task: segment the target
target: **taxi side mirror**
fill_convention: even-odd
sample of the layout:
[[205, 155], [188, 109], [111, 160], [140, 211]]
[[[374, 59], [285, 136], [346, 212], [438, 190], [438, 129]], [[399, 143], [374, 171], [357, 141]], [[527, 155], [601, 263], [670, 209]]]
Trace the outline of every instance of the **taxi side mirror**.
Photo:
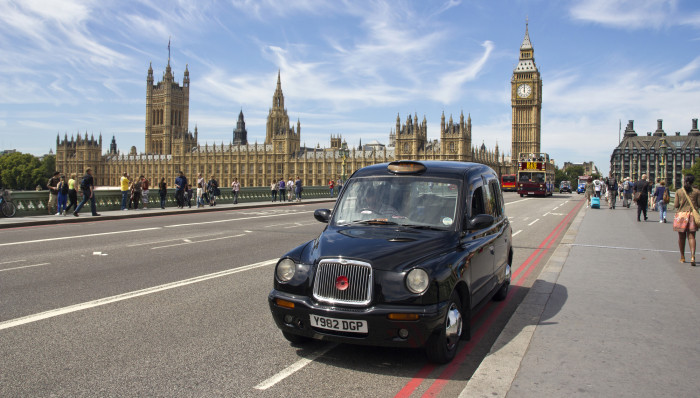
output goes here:
[[318, 209], [314, 211], [314, 218], [318, 221], [324, 223], [328, 223], [330, 218], [331, 212], [329, 209]]
[[490, 226], [494, 224], [495, 219], [492, 215], [486, 214], [479, 214], [468, 220], [465, 227], [466, 230], [476, 230], [485, 228]]

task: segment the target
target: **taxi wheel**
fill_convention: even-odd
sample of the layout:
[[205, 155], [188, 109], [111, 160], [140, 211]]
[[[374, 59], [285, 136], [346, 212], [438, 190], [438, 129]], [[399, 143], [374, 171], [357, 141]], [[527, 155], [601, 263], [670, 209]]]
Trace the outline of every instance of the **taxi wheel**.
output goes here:
[[304, 336], [293, 334], [285, 331], [281, 331], [286, 340], [288, 340], [291, 344], [296, 345], [303, 345], [313, 340], [309, 338]]
[[444, 322], [441, 328], [432, 334], [425, 347], [427, 358], [432, 362], [440, 364], [444, 364], [450, 362], [456, 355], [458, 348], [458, 344], [463, 331], [463, 322], [461, 304], [458, 293], [454, 291], [451, 296], [447, 306], [447, 311]]

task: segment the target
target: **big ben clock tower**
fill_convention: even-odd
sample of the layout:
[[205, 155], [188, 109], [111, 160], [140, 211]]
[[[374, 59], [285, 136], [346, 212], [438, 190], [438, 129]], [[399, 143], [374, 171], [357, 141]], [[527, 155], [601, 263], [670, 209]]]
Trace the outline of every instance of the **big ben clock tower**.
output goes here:
[[527, 154], [540, 152], [541, 134], [542, 79], [534, 61], [534, 51], [529, 36], [527, 22], [525, 36], [520, 48], [519, 62], [513, 73], [511, 84], [512, 112], [512, 160], [517, 162], [519, 154], [523, 153]]

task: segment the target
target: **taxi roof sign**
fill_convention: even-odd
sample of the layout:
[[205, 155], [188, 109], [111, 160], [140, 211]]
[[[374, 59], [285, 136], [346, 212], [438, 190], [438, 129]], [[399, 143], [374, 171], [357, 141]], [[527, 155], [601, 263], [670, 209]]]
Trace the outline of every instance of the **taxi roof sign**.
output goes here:
[[395, 174], [420, 174], [426, 170], [426, 166], [420, 162], [410, 161], [398, 161], [392, 162], [387, 166], [388, 171]]

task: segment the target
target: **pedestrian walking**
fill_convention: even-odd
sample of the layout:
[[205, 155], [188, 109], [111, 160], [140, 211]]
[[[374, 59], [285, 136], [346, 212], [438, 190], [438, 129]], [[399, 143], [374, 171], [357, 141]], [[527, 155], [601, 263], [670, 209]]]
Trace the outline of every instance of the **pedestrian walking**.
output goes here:
[[288, 200], [290, 203], [295, 196], [295, 183], [291, 176], [290, 177], [289, 175], [287, 183], [286, 181]]
[[301, 202], [302, 198], [303, 187], [302, 186], [302, 182], [299, 176], [296, 176], [296, 180], [294, 184], [295, 186], [295, 190], [296, 200], [297, 202]]
[[670, 200], [668, 190], [665, 186], [665, 181], [661, 180], [659, 184], [654, 191], [653, 196], [657, 205], [658, 212], [660, 213], [659, 223], [666, 223], [666, 218], [667, 204]]
[[339, 175], [336, 179], [336, 183], [338, 195], [340, 195], [341, 192], [343, 187], [343, 181]]
[[159, 184], [159, 189], [160, 205], [161, 209], [165, 209], [166, 198], [167, 192], [167, 184], [165, 180], [165, 178], [162, 178]]
[[218, 181], [216, 180], [214, 175], [212, 174], [210, 177], [210, 179], [207, 184], [208, 188], [209, 196], [209, 202], [210, 206], [216, 206], [216, 197], [220, 196], [220, 190]]
[[201, 173], [197, 173], [196, 186], [196, 200], [197, 208], [203, 207], [204, 206], [203, 199], [203, 191], [204, 179]]
[[187, 183], [187, 180], [182, 171], [178, 171], [178, 176], [175, 180], [175, 189], [176, 200], [178, 208], [184, 208], [184, 195]]
[[591, 204], [591, 198], [593, 197], [594, 193], [594, 186], [592, 177], [589, 177], [587, 181], [586, 182], [584, 192], [584, 197], [586, 201], [586, 208], [588, 208]]
[[149, 190], [149, 181], [145, 176], [141, 176], [142, 178], [142, 209], [148, 209], [148, 204], [149, 198], [148, 200]]
[[57, 207], [58, 193], [58, 185], [60, 181], [60, 172], [56, 171], [51, 178], [47, 181], [47, 186], [49, 190], [49, 199], [47, 205], [48, 215], [54, 215], [54, 211]]
[[613, 176], [608, 179], [607, 183], [609, 202], [609, 208], [611, 209], [615, 209], [616, 202], [618, 191], [618, 185], [617, 181], [614, 176]]
[[68, 195], [69, 203], [65, 211], [66, 215], [71, 208], [75, 209], [78, 203], [77, 199], [76, 180], [76, 173], [72, 173], [68, 182]]
[[83, 177], [80, 183], [80, 188], [83, 195], [83, 199], [72, 214], [76, 217], [78, 217], [80, 211], [85, 204], [90, 201], [91, 212], [93, 216], [100, 216], [96, 209], [95, 197], [94, 180], [93, 173], [92, 169], [88, 167], [86, 170], [86, 174]]
[[332, 198], [334, 195], [334, 191], [335, 183], [333, 179], [330, 179], [328, 185], [329, 183], [330, 197]]
[[624, 182], [623, 185], [623, 207], [625, 207], [630, 208], [631, 204], [632, 197], [633, 185], [631, 181], [630, 182], [630, 177], [626, 177]]
[[640, 217], [643, 212], [645, 222], [648, 218], [647, 213], [649, 194], [650, 187], [646, 174], [642, 174], [641, 179], [634, 184], [634, 197], [637, 204], [637, 219], [639, 223], [641, 221]]
[[595, 180], [594, 182], [594, 186], [595, 196], [599, 198], [601, 197], [601, 194], [602, 184], [599, 180]]
[[277, 182], [274, 180], [273, 179], [271, 186], [271, 192], [272, 202], [275, 202], [276, 200], [278, 189], [279, 189], [278, 186]]
[[142, 174], [139, 178], [135, 178], [133, 182], [132, 183], [132, 198], [133, 208], [137, 210], [138, 210], [141, 200], [142, 188], [143, 176]]
[[240, 184], [237, 179], [238, 178], [234, 178], [232, 183], [232, 187], [233, 205], [238, 204], [238, 196], [240, 189]]
[[121, 211], [127, 210], [127, 202], [130, 197], [130, 193], [131, 181], [130, 183], [128, 172], [124, 172], [120, 180], [120, 188], [122, 197], [121, 200]]
[[56, 215], [66, 215], [66, 206], [68, 195], [68, 184], [66, 180], [65, 175], [61, 175], [60, 180], [57, 187], [58, 193], [58, 202], [57, 211]]
[[280, 177], [278, 184], [278, 194], [280, 202], [282, 202], [286, 201], [286, 184], [283, 177]]
[[687, 174], [684, 179], [683, 188], [676, 191], [675, 201], [674, 206], [676, 210], [673, 226], [674, 231], [678, 232], [678, 243], [681, 256], [679, 261], [685, 264], [685, 241], [688, 240], [691, 256], [691, 265], [696, 267], [695, 256], [696, 243], [695, 236], [697, 229], [697, 224], [693, 215], [700, 206], [700, 191], [692, 187], [695, 177], [691, 174]]

